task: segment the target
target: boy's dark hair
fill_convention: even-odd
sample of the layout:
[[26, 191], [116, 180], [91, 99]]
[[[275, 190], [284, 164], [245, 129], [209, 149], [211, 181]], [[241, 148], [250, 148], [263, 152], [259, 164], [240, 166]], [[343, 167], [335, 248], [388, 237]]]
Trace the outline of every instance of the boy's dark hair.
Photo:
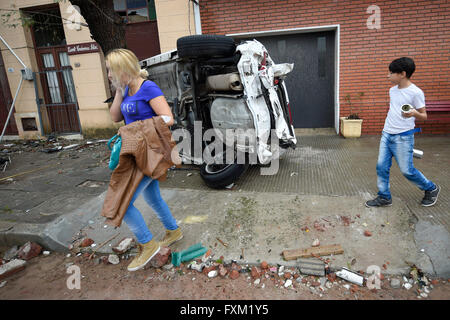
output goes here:
[[393, 73], [402, 73], [404, 70], [406, 73], [406, 77], [409, 79], [411, 77], [415, 70], [415, 64], [413, 60], [413, 59], [406, 57], [401, 57], [403, 58], [399, 58], [392, 61], [389, 66], [389, 70]]

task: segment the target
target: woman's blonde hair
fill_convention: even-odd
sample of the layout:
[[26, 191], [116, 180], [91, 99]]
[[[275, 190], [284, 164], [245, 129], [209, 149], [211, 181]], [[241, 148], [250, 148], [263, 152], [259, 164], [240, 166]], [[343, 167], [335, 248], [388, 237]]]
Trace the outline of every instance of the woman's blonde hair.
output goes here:
[[112, 73], [113, 78], [116, 82], [120, 82], [121, 76], [126, 75], [132, 78], [138, 77], [139, 76], [145, 79], [148, 77], [148, 73], [145, 69], [141, 69], [139, 63], [138, 59], [135, 54], [131, 51], [127, 49], [114, 49], [106, 55], [106, 61], [109, 63], [109, 67]]

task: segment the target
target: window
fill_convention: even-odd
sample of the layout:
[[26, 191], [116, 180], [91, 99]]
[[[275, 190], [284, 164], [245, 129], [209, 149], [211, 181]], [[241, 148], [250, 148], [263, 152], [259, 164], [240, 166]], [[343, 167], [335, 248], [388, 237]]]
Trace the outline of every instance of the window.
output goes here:
[[146, 21], [156, 21], [156, 13], [154, 0], [114, 0], [114, 10], [121, 16], [125, 23], [132, 23]]
[[60, 17], [60, 11], [58, 7], [53, 9], [45, 10], [31, 10], [29, 11], [23, 10], [23, 12], [28, 18], [32, 19], [32, 23], [33, 29], [36, 45], [36, 47], [46, 47], [64, 45], [66, 44], [65, 34], [62, 21]]

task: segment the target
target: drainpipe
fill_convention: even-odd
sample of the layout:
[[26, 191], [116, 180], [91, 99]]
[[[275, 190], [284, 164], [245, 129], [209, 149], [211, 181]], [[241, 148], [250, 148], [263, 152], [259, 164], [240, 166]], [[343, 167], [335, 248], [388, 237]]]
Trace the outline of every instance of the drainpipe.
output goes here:
[[194, 10], [194, 15], [196, 34], [198, 35], [202, 34], [201, 25], [200, 12], [199, 1], [201, 0], [190, 0], [193, 2]]

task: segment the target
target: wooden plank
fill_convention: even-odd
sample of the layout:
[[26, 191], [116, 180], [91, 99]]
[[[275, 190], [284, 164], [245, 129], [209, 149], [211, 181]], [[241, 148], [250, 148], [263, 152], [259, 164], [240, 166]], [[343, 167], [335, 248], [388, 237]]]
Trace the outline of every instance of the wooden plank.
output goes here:
[[315, 247], [304, 249], [284, 250], [282, 253], [285, 260], [295, 260], [298, 258], [303, 258], [312, 257], [313, 255], [320, 256], [324, 256], [332, 254], [342, 254], [344, 251], [340, 244], [334, 244], [336, 245], [331, 245]]

